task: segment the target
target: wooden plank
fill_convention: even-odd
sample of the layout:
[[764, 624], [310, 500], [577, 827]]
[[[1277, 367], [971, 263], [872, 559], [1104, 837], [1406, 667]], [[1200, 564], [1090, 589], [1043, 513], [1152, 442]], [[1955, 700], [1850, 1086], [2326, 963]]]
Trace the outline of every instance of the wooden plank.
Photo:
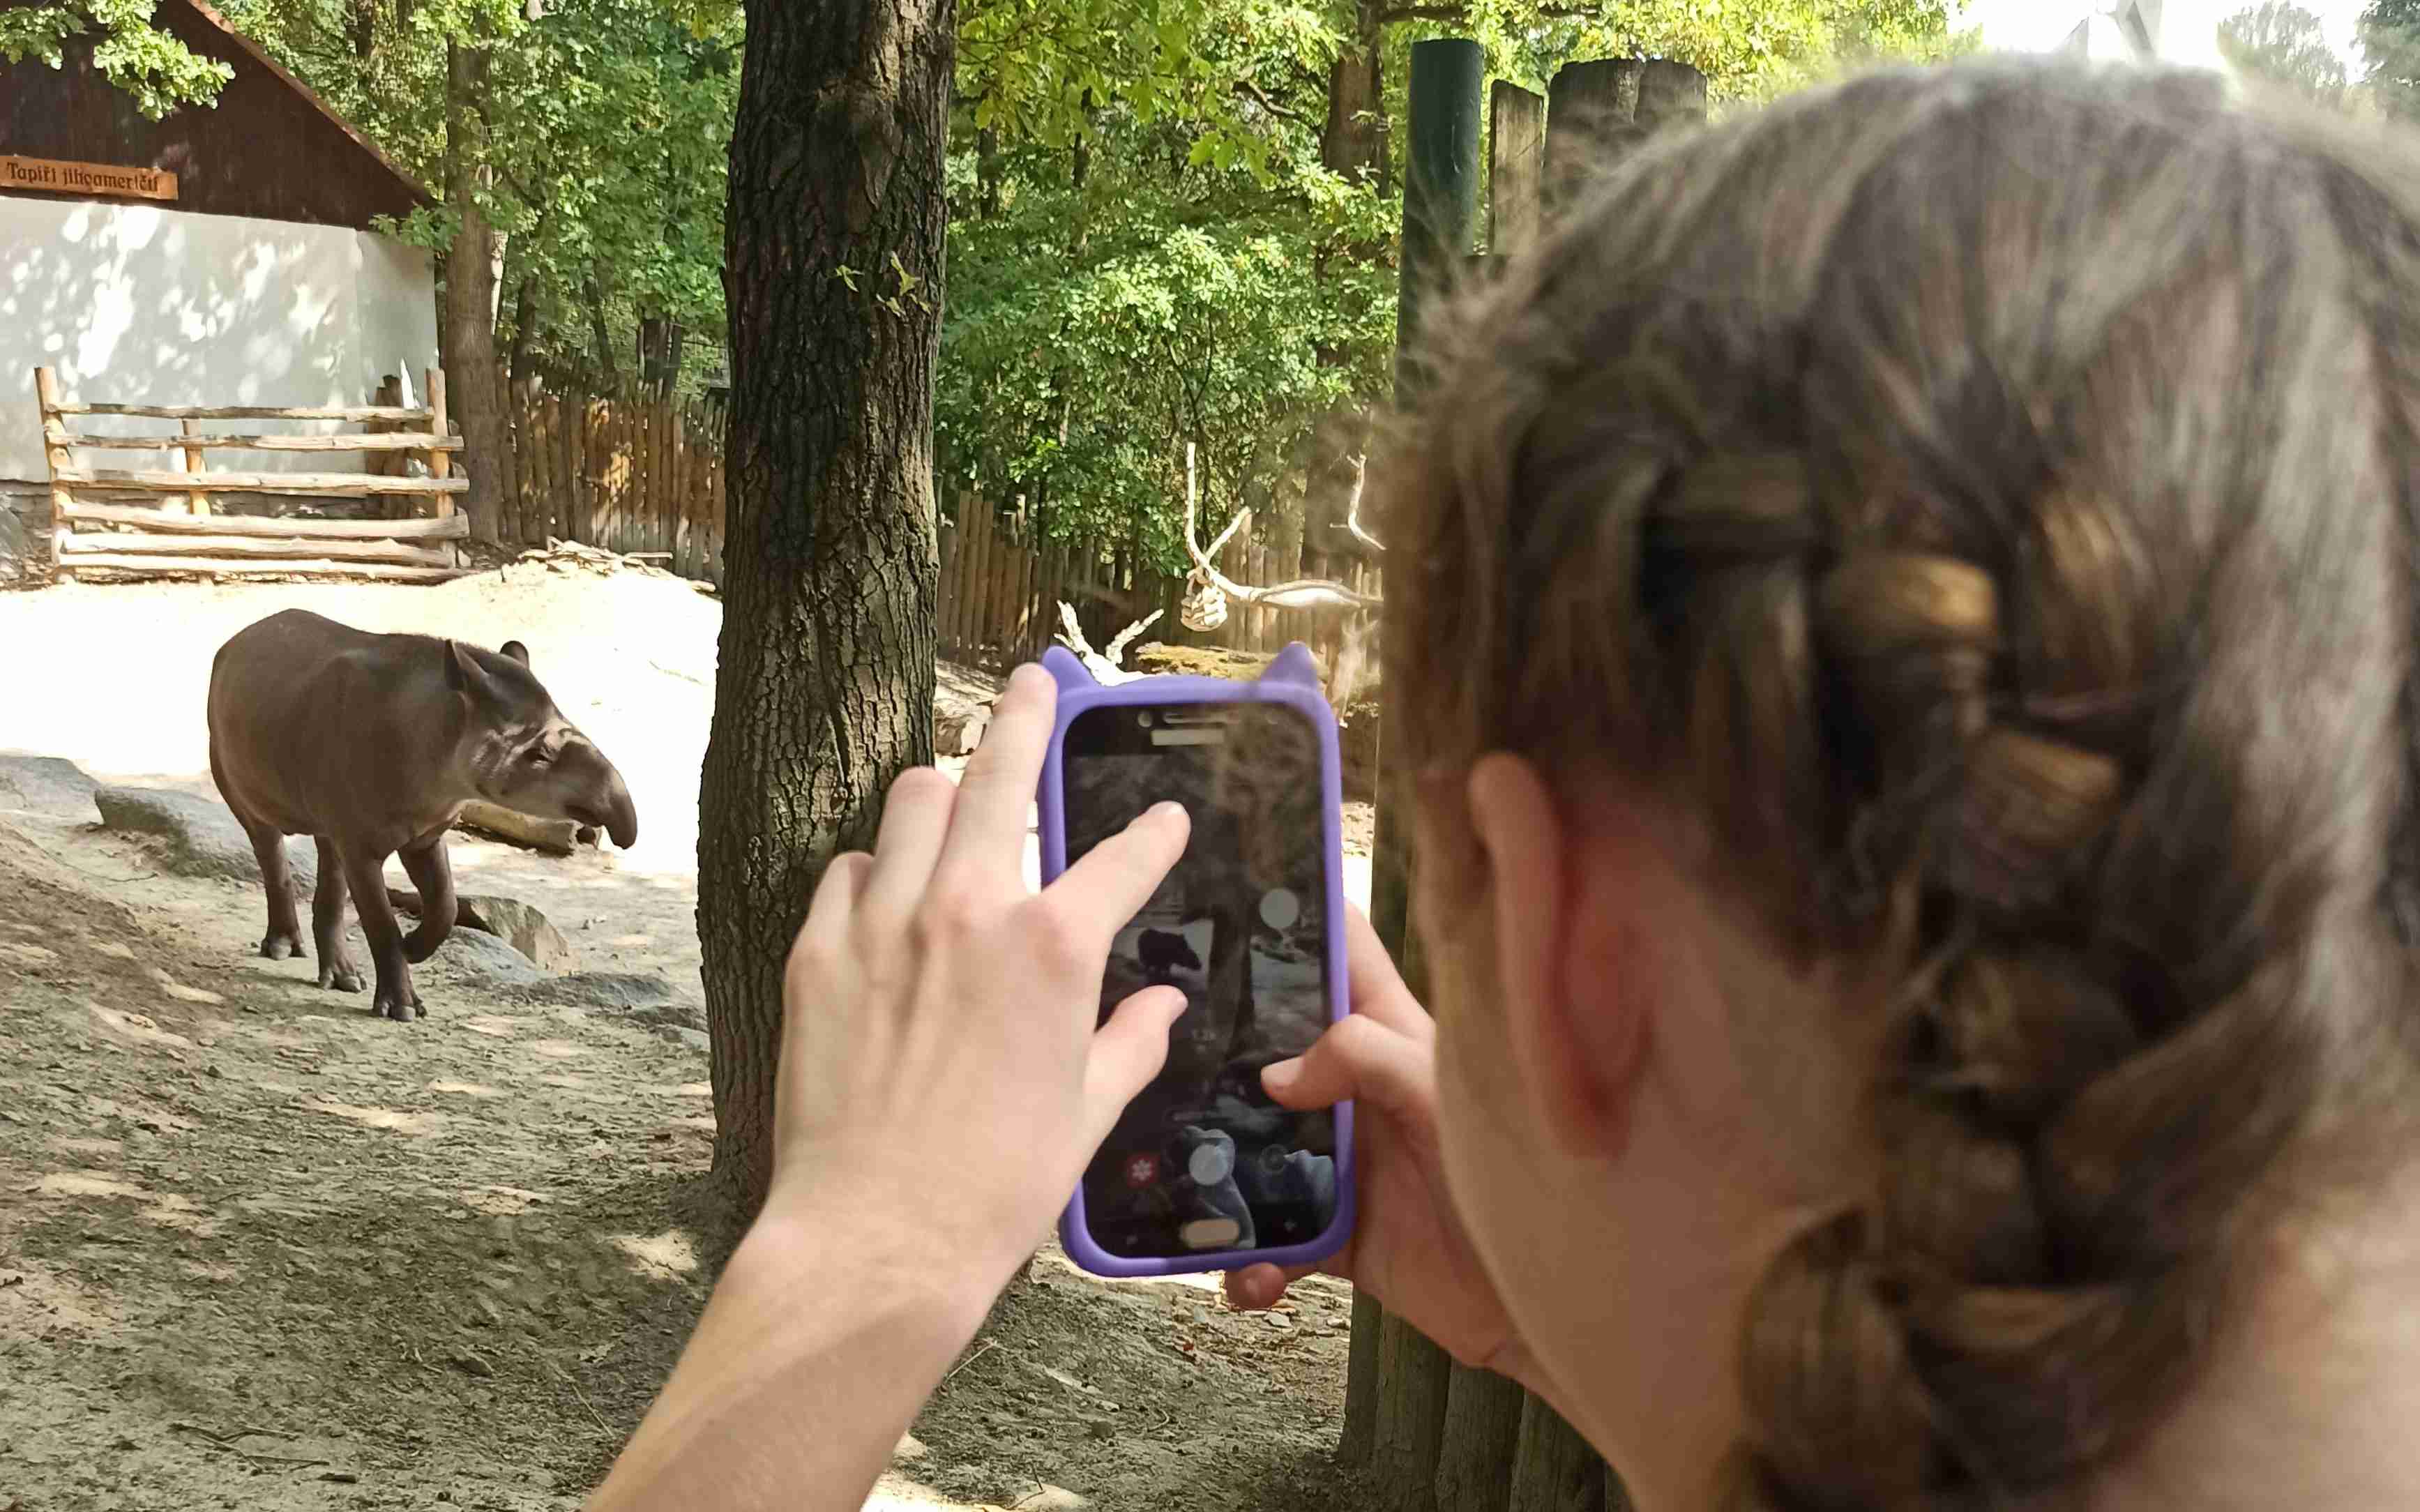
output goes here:
[[950, 631], [954, 603], [954, 579], [958, 554], [959, 533], [954, 522], [939, 516], [937, 508], [936, 529], [937, 569], [935, 606], [936, 653], [946, 659], [954, 657], [955, 646]]
[[61, 540], [69, 534], [68, 512], [72, 507], [71, 491], [63, 483], [62, 471], [72, 460], [63, 440], [67, 432], [60, 416], [54, 370], [47, 366], [37, 366], [34, 375], [45, 447], [45, 454], [52, 485], [53, 526], [51, 553], [54, 569], [70, 577], [62, 563]]
[[458, 515], [442, 519], [423, 518], [391, 521], [224, 515], [199, 517], [135, 507], [102, 505], [71, 501], [67, 513], [75, 520], [124, 525], [139, 529], [181, 533], [194, 532], [285, 539], [454, 539], [469, 535], [469, 519]]
[[195, 574], [210, 576], [320, 575], [402, 582], [437, 583], [473, 574], [473, 569], [456, 567], [408, 566], [378, 563], [344, 563], [324, 559], [264, 560], [188, 557], [125, 553], [77, 553], [72, 560], [77, 570], [106, 569], [137, 574]]
[[1601, 1512], [1608, 1505], [1610, 1486], [1604, 1464], [1589, 1443], [1547, 1405], [1533, 1396], [1524, 1399], [1511, 1463], [1508, 1506], [1526, 1512]]
[[334, 407], [240, 407], [158, 406], [103, 403], [63, 403], [56, 406], [56, 413], [63, 415], [106, 415], [177, 420], [232, 420], [267, 419], [324, 420], [348, 422], [388, 421], [421, 424], [433, 420], [432, 408], [380, 406]]
[[[445, 376], [442, 368], [431, 367], [425, 370], [426, 392], [429, 402], [429, 429], [431, 434], [442, 438], [452, 434], [448, 414]], [[449, 453], [442, 450], [431, 450], [423, 454], [433, 482], [442, 484], [450, 481], [451, 462]], [[456, 491], [467, 491], [468, 480], [464, 478], [460, 489], [442, 491], [438, 494], [435, 515], [440, 518], [450, 517], [456, 512], [451, 494]], [[482, 465], [494, 465], [491, 459]]]
[[679, 500], [675, 457], [678, 415], [675, 400], [668, 395], [656, 405], [654, 461], [655, 477], [649, 482], [653, 504], [651, 513], [655, 551], [670, 553], [675, 550]]
[[111, 436], [73, 433], [65, 438], [70, 446], [110, 449], [230, 449], [270, 451], [352, 451], [370, 452], [440, 449], [458, 452], [464, 444], [458, 435], [437, 438], [433, 433], [406, 431], [290, 435], [197, 432], [192, 429], [194, 420], [181, 422], [188, 429], [180, 435], [137, 436]]
[[350, 540], [287, 537], [281, 538], [227, 534], [219, 535], [109, 532], [70, 534], [60, 542], [61, 550], [74, 553], [118, 552], [148, 553], [153, 554], [283, 558], [313, 554], [335, 561], [363, 562], [384, 561], [430, 566], [454, 566], [450, 546], [422, 547], [391, 540]]
[[207, 475], [206, 486], [193, 475], [172, 471], [120, 471], [72, 467], [57, 469], [59, 481], [137, 491], [180, 493], [206, 487], [210, 491], [359, 497], [377, 495], [437, 495], [441, 501], [468, 490], [467, 478], [411, 478], [362, 474], [264, 473], [218, 472]]
[[1492, 84], [1490, 104], [1488, 246], [1492, 255], [1515, 253], [1533, 238], [1542, 206], [1546, 100], [1504, 79]]

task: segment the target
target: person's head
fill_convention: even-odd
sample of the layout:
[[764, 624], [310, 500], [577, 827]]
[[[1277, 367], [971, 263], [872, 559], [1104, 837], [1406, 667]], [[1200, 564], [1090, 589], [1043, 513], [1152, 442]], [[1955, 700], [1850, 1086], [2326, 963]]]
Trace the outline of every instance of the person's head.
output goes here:
[[1388, 685], [1421, 691], [1402, 735], [1420, 813], [1419, 918], [1436, 979], [1446, 1158], [1456, 1199], [1522, 1330], [1594, 1438], [1652, 1502], [1767, 1509], [2034, 1506], [2143, 1460], [2318, 1234], [2398, 1170], [2420, 1024], [2409, 953], [2420, 927], [2412, 586], [2420, 507], [2420, 190], [2392, 152], [2342, 127], [2243, 109], [2215, 77], [1997, 63], [1871, 76], [1645, 151], [1591, 190], [1547, 242], [1436, 322], [1428, 402], [1374, 487], [1388, 524]]

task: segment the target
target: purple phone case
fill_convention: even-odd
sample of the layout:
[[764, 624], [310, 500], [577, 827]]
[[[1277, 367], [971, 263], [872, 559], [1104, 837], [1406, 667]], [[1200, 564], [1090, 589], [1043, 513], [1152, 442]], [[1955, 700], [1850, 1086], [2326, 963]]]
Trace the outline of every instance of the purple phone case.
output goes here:
[[[1316, 667], [1306, 646], [1294, 642], [1280, 652], [1257, 681], [1247, 683], [1202, 677], [1147, 676], [1109, 688], [1097, 683], [1073, 653], [1054, 646], [1041, 659], [1059, 685], [1057, 718], [1037, 794], [1041, 872], [1046, 886], [1066, 869], [1062, 748], [1071, 722], [1083, 711], [1105, 706], [1258, 702], [1288, 705], [1307, 715], [1317, 733], [1320, 751], [1328, 1011], [1331, 1023], [1349, 1012], [1341, 848], [1341, 760], [1337, 722], [1320, 688]], [[1118, 1278], [1216, 1271], [1265, 1262], [1289, 1267], [1317, 1264], [1341, 1250], [1352, 1232], [1356, 1210], [1352, 1104], [1336, 1105], [1338, 1200], [1335, 1216], [1325, 1231], [1303, 1245], [1204, 1253], [1171, 1257], [1131, 1258], [1109, 1255], [1093, 1241], [1086, 1225], [1083, 1190], [1080, 1181], [1060, 1222], [1063, 1248], [1082, 1269], [1098, 1275]]]

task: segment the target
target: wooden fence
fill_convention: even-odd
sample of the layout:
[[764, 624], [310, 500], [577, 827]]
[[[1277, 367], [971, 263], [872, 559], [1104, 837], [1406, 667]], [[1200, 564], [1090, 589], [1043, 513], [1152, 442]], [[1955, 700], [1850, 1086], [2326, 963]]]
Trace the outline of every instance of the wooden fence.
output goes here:
[[[1253, 651], [1275, 651], [1293, 640], [1314, 642], [1337, 624], [1333, 617], [1231, 603], [1227, 622], [1215, 631], [1194, 632], [1179, 624], [1178, 608], [1186, 579], [1138, 564], [1130, 551], [1092, 542], [1035, 542], [1022, 521], [962, 495], [953, 522], [943, 526], [938, 621], [940, 654], [966, 664], [1001, 665], [1038, 656], [1063, 629], [1058, 604], [1075, 607], [1086, 636], [1098, 647], [1125, 626], [1159, 611], [1144, 640]], [[1219, 569], [1237, 582], [1263, 585], [1303, 575], [1301, 544], [1249, 540], [1247, 528], [1219, 553]], [[1357, 569], [1351, 585], [1368, 588]]]
[[[684, 576], [720, 583], [725, 549], [724, 457], [720, 410], [662, 398], [597, 399], [541, 394], [517, 400], [511, 418], [516, 481], [495, 527], [499, 544], [537, 547], [552, 537], [652, 559]], [[1162, 612], [1146, 639], [1269, 652], [1295, 639], [1312, 640], [1332, 619], [1235, 604], [1218, 631], [1185, 631], [1176, 615], [1185, 579], [1137, 562], [1130, 549], [1098, 542], [1037, 541], [1028, 521], [964, 494], [939, 532], [939, 647], [942, 654], [966, 664], [1000, 666], [1039, 655], [1062, 628], [1058, 604], [1070, 602], [1095, 646], [1156, 609]], [[1248, 528], [1221, 553], [1219, 568], [1237, 582], [1265, 584], [1302, 575], [1301, 545], [1251, 540]]]
[[596, 399], [548, 394], [517, 397], [509, 416], [516, 486], [507, 491], [495, 528], [500, 544], [538, 547], [551, 537], [654, 559], [684, 576], [721, 582], [724, 542], [724, 461], [719, 413], [705, 405], [666, 398]]

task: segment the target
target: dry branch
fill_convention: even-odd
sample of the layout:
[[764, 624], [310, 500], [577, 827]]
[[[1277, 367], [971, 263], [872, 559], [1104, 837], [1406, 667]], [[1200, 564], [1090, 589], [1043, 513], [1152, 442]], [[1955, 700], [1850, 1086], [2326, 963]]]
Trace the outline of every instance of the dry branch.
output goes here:
[[1063, 600], [1058, 605], [1065, 631], [1054, 637], [1076, 655], [1101, 685], [1111, 686], [1134, 680], [1144, 674], [1125, 671], [1120, 664], [1126, 647], [1162, 615], [1156, 609], [1150, 616], [1126, 627], [1109, 641], [1105, 651], [1094, 650], [1082, 631], [1074, 608]]
[[1187, 579], [1194, 591], [1188, 593], [1185, 619], [1189, 629], [1213, 629], [1225, 618], [1222, 597], [1264, 609], [1341, 612], [1374, 612], [1382, 605], [1379, 596], [1361, 594], [1341, 583], [1324, 579], [1297, 579], [1267, 586], [1246, 586], [1223, 575], [1211, 560], [1243, 523], [1247, 513], [1242, 511], [1205, 553], [1197, 537], [1198, 484], [1195, 445], [1187, 443], [1185, 541], [1195, 565]]

